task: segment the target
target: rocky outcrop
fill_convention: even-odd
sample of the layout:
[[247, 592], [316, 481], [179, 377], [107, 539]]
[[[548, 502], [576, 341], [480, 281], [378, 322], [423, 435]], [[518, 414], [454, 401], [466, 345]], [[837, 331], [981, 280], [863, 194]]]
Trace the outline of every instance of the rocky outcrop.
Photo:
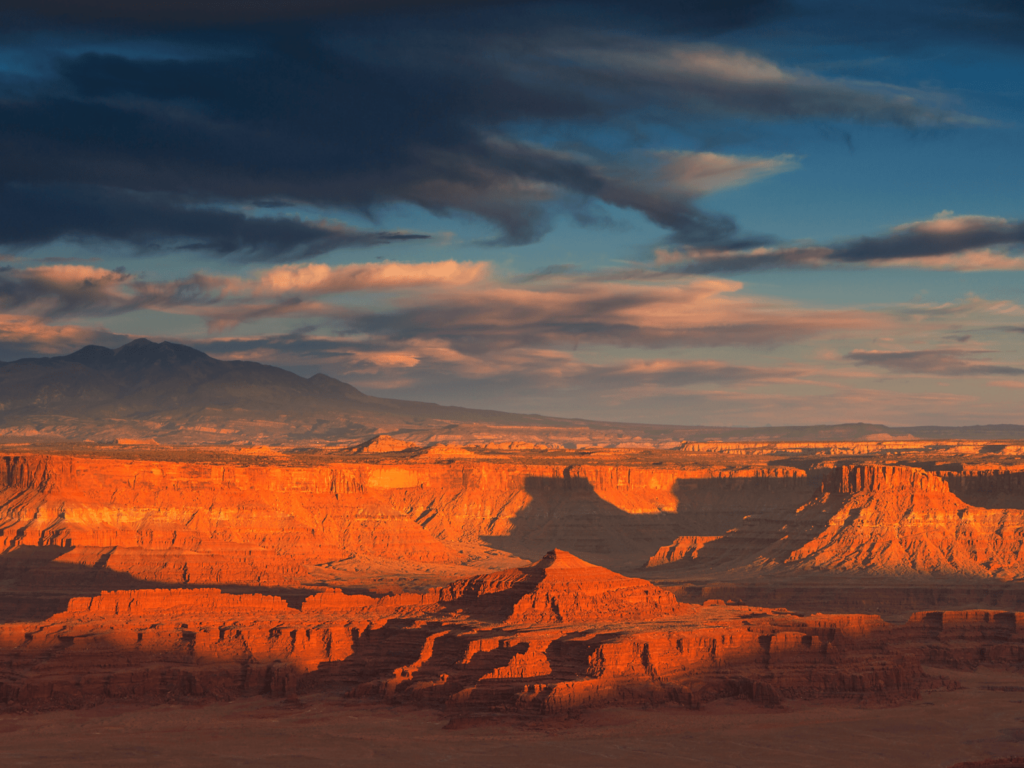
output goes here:
[[1024, 466], [1003, 467], [1002, 466], [960, 466], [957, 471], [946, 471], [940, 473], [954, 494], [970, 505], [989, 508], [1005, 508], [1024, 509]]
[[870, 574], [878, 576], [1024, 579], [1024, 510], [972, 507], [952, 493], [946, 480], [935, 473], [909, 466], [870, 465], [839, 466], [826, 476], [811, 501], [786, 514], [747, 514], [742, 523], [719, 537], [682, 537], [657, 551], [647, 564], [651, 567], [665, 566], [734, 574], [761, 572], [789, 573]]
[[647, 567], [654, 567], [687, 559], [697, 559], [700, 551], [706, 544], [719, 540], [723, 536], [682, 536], [677, 538], [669, 545], [660, 548], [657, 553], [648, 560]]
[[[402, 572], [445, 573], [422, 586], [433, 586], [481, 568], [502, 568], [538, 558], [553, 548], [573, 551], [593, 563], [619, 570], [650, 566], [717, 580], [739, 569], [927, 574], [1012, 579], [1020, 576], [1021, 528], [1018, 511], [971, 506], [949, 491], [950, 476], [911, 467], [888, 465], [839, 466], [830, 473], [782, 465], [724, 465], [705, 460], [686, 466], [650, 465], [624, 454], [615, 464], [501, 457], [383, 453], [367, 457], [338, 452], [309, 461], [278, 451], [210, 454], [206, 460], [122, 460], [66, 455], [17, 454], [0, 457], [0, 551], [28, 546], [61, 548], [59, 564], [117, 571], [146, 582], [278, 586], [349, 584], [353, 579], [332, 581], [332, 573]], [[987, 475], [1000, 499], [1013, 496], [1020, 477], [994, 471]]]
[[683, 442], [678, 449], [687, 453], [728, 454], [750, 456], [808, 455], [821, 456], [863, 456], [871, 454], [916, 453], [966, 455], [970, 456], [980, 454], [1009, 456], [1024, 455], [1024, 445], [1008, 442], [1000, 443], [978, 440], [947, 440], [893, 439], [889, 434], [866, 435], [859, 440], [837, 441], [705, 441]]
[[153, 701], [259, 695], [296, 696], [311, 690], [331, 690], [347, 696], [423, 703], [460, 711], [501, 710], [554, 713], [618, 702], [675, 703], [695, 707], [720, 697], [743, 696], [768, 707], [783, 705], [787, 699], [830, 697], [892, 702], [914, 697], [922, 687], [945, 684], [921, 671], [921, 663], [952, 666], [967, 663], [1020, 664], [1024, 615], [990, 612], [922, 614], [901, 627], [864, 615], [797, 616], [786, 611], [720, 605], [678, 606], [658, 587], [595, 567], [563, 552], [553, 552], [532, 566], [466, 580], [424, 595], [355, 596], [332, 592], [309, 597], [298, 611], [276, 597], [224, 594], [215, 589], [121, 591], [73, 601], [67, 611], [40, 622], [0, 625], [0, 701], [11, 709], [81, 706], [113, 697]]
[[603, 620], [610, 616], [624, 622], [644, 622], [678, 615], [692, 609], [680, 605], [674, 596], [642, 579], [628, 578], [607, 569], [587, 563], [567, 552], [555, 549], [528, 567], [503, 571], [453, 583], [438, 593], [438, 600], [474, 611], [484, 609], [490, 620], [510, 625], [536, 625], [585, 623]]
[[913, 467], [867, 466], [838, 468], [823, 484], [820, 493], [811, 503], [798, 510], [791, 537], [799, 546], [792, 547], [783, 562], [794, 567], [834, 571], [870, 571], [893, 574], [910, 573], [974, 576], [1016, 579], [1024, 577], [1024, 510], [997, 510], [971, 507], [955, 496], [941, 477]]
[[101, 565], [149, 581], [177, 583], [294, 585], [305, 581], [309, 565], [359, 556], [408, 560], [423, 563], [448, 563], [465, 559], [392, 505], [379, 502], [390, 488], [416, 486], [415, 478], [403, 469], [366, 466], [349, 469], [224, 465], [177, 462], [119, 461], [29, 455], [0, 458], [0, 551], [26, 545], [64, 547], [61, 562], [90, 566]]
[[357, 445], [352, 449], [354, 453], [372, 454], [401, 452], [421, 447], [418, 444], [397, 439], [387, 435], [381, 435]]
[[524, 559], [535, 559], [553, 547], [571, 548], [606, 566], [634, 567], [685, 527], [722, 533], [738, 511], [782, 507], [806, 500], [811, 488], [803, 471], [787, 467], [729, 470], [711, 467], [690, 469], [600, 465], [530, 464], [506, 459], [487, 461], [456, 456], [409, 456], [399, 460], [359, 459], [290, 467], [283, 454], [239, 454], [216, 461], [145, 461], [25, 454], [0, 457], [0, 551], [22, 546], [58, 546], [66, 550], [60, 562], [123, 571], [139, 579], [164, 583], [294, 585], [310, 582], [310, 567], [353, 559], [441, 565], [493, 562], [499, 567], [514, 563], [516, 558], [496, 556], [493, 547]]

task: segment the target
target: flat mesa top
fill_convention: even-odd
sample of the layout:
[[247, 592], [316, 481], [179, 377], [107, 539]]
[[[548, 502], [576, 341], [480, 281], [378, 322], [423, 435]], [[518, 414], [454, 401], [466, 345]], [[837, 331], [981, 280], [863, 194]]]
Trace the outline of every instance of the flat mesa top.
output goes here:
[[127, 441], [117, 444], [74, 442], [12, 442], [0, 443], [0, 456], [55, 456], [124, 461], [143, 461], [248, 466], [406, 465], [437, 465], [471, 463], [548, 465], [568, 468], [581, 465], [653, 468], [669, 471], [684, 468], [720, 469], [778, 473], [823, 471], [845, 464], [909, 464], [933, 471], [960, 471], [966, 467], [997, 470], [1024, 470], [1024, 441], [901, 441], [897, 444], [868, 442], [826, 443], [761, 442], [683, 443], [676, 447], [660, 448], [535, 445], [528, 448], [503, 446], [488, 442], [426, 442], [404, 441], [408, 447], [399, 450], [369, 453], [359, 449], [360, 443], [324, 445], [163, 445], [153, 442]]

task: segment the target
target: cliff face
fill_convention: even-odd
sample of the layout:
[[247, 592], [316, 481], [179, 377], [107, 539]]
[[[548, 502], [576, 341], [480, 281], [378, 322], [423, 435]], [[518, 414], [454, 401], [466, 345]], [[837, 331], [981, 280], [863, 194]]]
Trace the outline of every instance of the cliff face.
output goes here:
[[[720, 697], [745, 696], [766, 706], [778, 706], [784, 699], [832, 697], [891, 702], [916, 696], [920, 688], [943, 683], [922, 673], [920, 663], [954, 665], [983, 659], [996, 664], [1019, 664], [1021, 616], [1010, 613], [924, 614], [900, 628], [870, 616], [808, 616], [731, 606], [679, 606], [654, 585], [597, 568], [563, 552], [553, 552], [528, 568], [467, 580], [425, 595], [399, 595], [378, 599], [329, 593], [310, 597], [298, 610], [273, 597], [223, 594], [216, 590], [150, 590], [117, 592], [73, 601], [68, 610], [43, 622], [0, 625], [0, 702], [12, 708], [79, 706], [112, 697], [155, 701], [263, 694], [293, 696], [309, 690], [328, 689], [342, 695], [441, 705], [453, 710], [511, 710], [552, 713], [617, 702], [674, 702], [693, 707]], [[496, 603], [511, 608], [511, 617], [493, 614]]]
[[[837, 573], [900, 576], [992, 577], [1007, 580], [1024, 578], [1024, 510], [983, 508], [969, 505], [951, 492], [946, 478], [911, 466], [866, 465], [836, 467], [823, 481], [811, 501], [786, 512], [748, 514], [740, 524], [719, 536], [681, 536], [657, 550], [647, 563], [649, 567], [666, 566], [689, 574], [752, 574], [766, 570], [781, 573]], [[1017, 478], [996, 476], [993, 485], [1000, 498], [1006, 498]]]
[[13, 456], [0, 461], [0, 542], [5, 550], [20, 545], [57, 546], [69, 549], [62, 562], [104, 566], [147, 580], [166, 582], [293, 584], [303, 581], [306, 565], [344, 559], [358, 552], [372, 557], [407, 558], [417, 562], [436, 563], [455, 562], [460, 556], [388, 504], [373, 503], [383, 489], [405, 480], [403, 474], [365, 468], [364, 472], [339, 472], [329, 467], [307, 468], [249, 467], [162, 462], [113, 461], [41, 456]]
[[1010, 467], [962, 467], [956, 472], [949, 471], [941, 473], [953, 493], [970, 505], [989, 508], [1024, 508], [1024, 466]]
[[580, 466], [421, 459], [397, 463], [343, 463], [306, 467], [120, 460], [38, 455], [0, 456], [0, 547], [57, 546], [67, 549], [61, 562], [106, 566], [148, 581], [294, 585], [307, 580], [309, 567], [357, 558], [437, 565], [471, 563], [489, 557], [499, 568], [516, 560], [495, 558], [492, 547], [533, 559], [554, 546], [575, 549], [608, 566], [636, 566], [683, 528], [723, 528], [739, 510], [806, 499], [808, 486], [803, 472], [790, 468], [747, 470], [668, 470], [594, 465]]
[[797, 518], [808, 518], [794, 533], [795, 541], [807, 540], [790, 551], [784, 562], [795, 567], [837, 571], [868, 570], [886, 573], [948, 574], [1016, 579], [1024, 577], [1024, 511], [987, 509], [969, 506], [953, 494], [944, 479], [914, 467], [868, 466], [839, 468], [824, 483], [818, 497], [797, 512]]
[[[414, 568], [460, 576], [469, 567], [498, 569], [534, 559], [553, 548], [574, 551], [589, 561], [618, 570], [659, 565], [711, 578], [738, 570], [832, 571], [889, 574], [935, 574], [1014, 579], [1024, 577], [1024, 512], [970, 506], [951, 492], [946, 478], [914, 467], [882, 465], [841, 466], [817, 483], [796, 467], [658, 467], [490, 461], [424, 456], [382, 461], [361, 460], [309, 466], [128, 460], [36, 455], [0, 456], [0, 546], [4, 551], [26, 545], [61, 547], [58, 563], [105, 567], [145, 581], [166, 583], [286, 585], [331, 584], [332, 573]], [[998, 498], [1015, 498], [1019, 476], [1004, 473], [971, 480], [957, 475], [961, 487], [990, 480]]]

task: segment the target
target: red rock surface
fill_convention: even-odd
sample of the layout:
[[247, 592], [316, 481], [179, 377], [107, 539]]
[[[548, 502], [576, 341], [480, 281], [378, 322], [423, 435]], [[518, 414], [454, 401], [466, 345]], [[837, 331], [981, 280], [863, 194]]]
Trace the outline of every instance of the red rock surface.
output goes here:
[[648, 562], [649, 567], [668, 565], [716, 569], [721, 573], [768, 571], [793, 573], [868, 574], [883, 576], [932, 576], [1010, 580], [1024, 579], [1024, 509], [994, 509], [972, 506], [953, 494], [945, 478], [915, 467], [868, 464], [836, 467], [825, 477], [813, 499], [790, 512], [746, 515], [742, 523], [719, 537], [682, 537], [657, 552]]
[[790, 698], [834, 697], [893, 702], [916, 696], [922, 687], [946, 685], [941, 678], [924, 674], [920, 665], [1019, 665], [1024, 659], [1024, 614], [979, 611], [922, 613], [900, 627], [866, 615], [797, 616], [786, 611], [727, 606], [679, 606], [654, 585], [623, 577], [559, 551], [530, 566], [459, 582], [430, 593], [377, 598], [329, 593], [311, 596], [298, 611], [276, 597], [224, 594], [216, 590], [147, 590], [110, 593], [72, 601], [68, 611], [41, 622], [0, 625], [0, 700], [15, 708], [73, 707], [113, 697], [143, 700], [233, 697], [260, 693], [293, 696], [316, 689], [351, 696], [442, 705], [454, 710], [507, 710], [552, 713], [617, 702], [675, 702], [694, 707], [717, 698], [741, 695], [770, 708]]
[[354, 555], [438, 563], [462, 561], [468, 556], [453, 550], [389, 504], [381, 502], [392, 488], [415, 486], [415, 479], [403, 468], [367, 466], [352, 469], [214, 465], [180, 462], [113, 461], [45, 456], [11, 456], [0, 458], [0, 548], [55, 545], [66, 549], [61, 562], [103, 566], [146, 580], [160, 582], [295, 585], [307, 578], [307, 565], [343, 560]]
[[[554, 546], [574, 550], [599, 563], [621, 569], [641, 565], [664, 542], [691, 527], [722, 533], [738, 509], [791, 509], [806, 499], [812, 489], [803, 471], [787, 467], [744, 469], [711, 468], [665, 469], [600, 465], [531, 464], [518, 461], [474, 461], [427, 455], [383, 462], [352, 460], [308, 466], [288, 466], [281, 454], [227, 462], [121, 460], [30, 454], [0, 457], [0, 552], [25, 545], [63, 547], [61, 562], [108, 568], [160, 583], [291, 585], [319, 582], [331, 575], [309, 571], [355, 559], [371, 564], [384, 559], [396, 564], [457, 565], [497, 567], [536, 558]], [[495, 555], [494, 547], [517, 557]]]
[[[592, 457], [475, 455], [468, 449], [354, 455], [346, 450], [308, 460], [275, 448], [191, 456], [135, 447], [131, 458], [21, 452], [0, 458], [0, 657], [0, 699], [15, 707], [75, 706], [112, 697], [152, 700], [273, 693], [292, 697], [310, 689], [464, 709], [558, 712], [610, 702], [668, 702], [695, 707], [719, 697], [742, 696], [771, 707], [791, 698], [839, 697], [898, 702], [942, 681], [921, 666], [1021, 665], [1021, 615], [1012, 610], [950, 612], [945, 586], [959, 579], [966, 604], [978, 608], [989, 598], [979, 585], [1021, 577], [1022, 511], [971, 504], [950, 490], [950, 482], [975, 501], [1017, 499], [1020, 472], [1013, 467], [964, 464], [931, 471], [907, 466], [838, 463], [812, 455], [799, 466], [710, 454], [689, 464], [630, 453]], [[871, 576], [867, 589], [886, 592], [909, 614], [917, 603], [903, 585], [914, 583], [935, 607], [900, 624], [861, 614], [798, 616], [781, 608], [757, 609], [718, 602], [683, 604], [660, 586], [610, 570], [646, 565], [651, 575], [675, 574], [677, 594], [729, 598], [726, 579], [740, 575], [766, 588], [777, 607], [818, 590], [824, 610], [835, 610], [830, 584], [805, 577]], [[362, 594], [323, 587], [345, 583], [372, 591], [388, 568], [394, 595]], [[149, 589], [156, 584], [221, 584], [218, 589]], [[449, 583], [421, 592], [402, 591], [403, 578], [420, 587]], [[239, 594], [235, 584], [261, 586], [265, 594]]]
[[784, 562], [795, 567], [834, 571], [868, 570], [886, 573], [950, 574], [1013, 579], [1024, 577], [1024, 509], [1000, 510], [971, 507], [953, 494], [945, 480], [932, 473], [910, 467], [868, 465], [838, 468], [824, 483], [816, 499], [796, 512], [797, 522], [789, 529], [796, 545], [787, 555]]

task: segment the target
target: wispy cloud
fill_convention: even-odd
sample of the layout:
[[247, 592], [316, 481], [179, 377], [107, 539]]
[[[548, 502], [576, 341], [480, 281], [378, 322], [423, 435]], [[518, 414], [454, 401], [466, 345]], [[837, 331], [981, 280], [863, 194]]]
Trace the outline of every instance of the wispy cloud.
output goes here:
[[463, 286], [482, 281], [490, 272], [490, 264], [485, 262], [448, 261], [415, 263], [378, 262], [332, 266], [321, 263], [289, 264], [255, 272], [251, 277], [198, 273], [186, 278], [168, 281], [148, 281], [125, 270], [110, 270], [89, 265], [61, 264], [15, 268], [0, 268], [0, 308], [18, 308], [48, 317], [75, 315], [117, 314], [140, 309], [152, 309], [210, 317], [222, 324], [221, 316], [237, 315], [240, 319], [300, 312], [333, 315], [338, 308], [310, 302], [305, 297], [356, 292], [390, 292], [434, 286]]
[[36, 357], [43, 355], [64, 354], [89, 344], [98, 344], [110, 346], [119, 346], [131, 340], [129, 336], [110, 332], [105, 329], [72, 325], [55, 325], [47, 323], [40, 318], [22, 315], [0, 313], [0, 359], [7, 361], [24, 357]]
[[983, 123], [978, 118], [958, 112], [942, 94], [876, 82], [826, 78], [807, 71], [785, 68], [770, 60], [748, 51], [707, 44], [653, 43], [649, 40], [621, 36], [601, 38], [599, 44], [570, 47], [561, 52], [566, 58], [578, 64], [599, 82], [627, 83], [639, 101], [673, 104], [692, 112], [736, 114], [781, 119], [797, 119], [815, 117], [916, 126]]
[[660, 265], [677, 265], [678, 270], [695, 273], [723, 272], [783, 268], [815, 268], [838, 265], [872, 267], [905, 268], [951, 271], [1016, 271], [1024, 269], [1024, 222], [984, 216], [956, 216], [943, 211], [931, 220], [902, 224], [883, 236], [862, 238], [828, 246], [761, 246], [744, 249], [693, 248], [685, 249], [660, 248], [655, 251], [655, 262]]
[[859, 365], [878, 366], [893, 373], [938, 376], [1024, 376], [1024, 367], [993, 364], [985, 359], [988, 355], [988, 351], [968, 351], [957, 349], [931, 349], [911, 351], [853, 351], [845, 357]]

